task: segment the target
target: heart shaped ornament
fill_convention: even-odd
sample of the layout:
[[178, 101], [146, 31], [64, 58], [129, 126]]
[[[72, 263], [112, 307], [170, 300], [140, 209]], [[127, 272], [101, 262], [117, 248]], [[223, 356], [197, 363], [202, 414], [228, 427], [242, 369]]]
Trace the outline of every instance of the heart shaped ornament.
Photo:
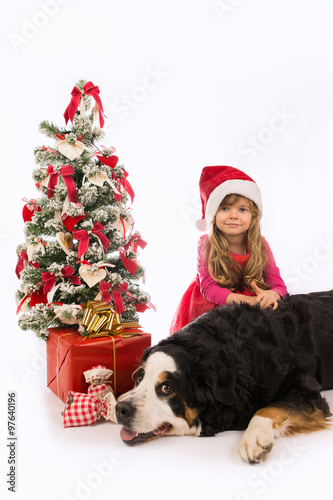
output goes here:
[[67, 210], [69, 206], [69, 201], [68, 194], [65, 199], [61, 215], [61, 220], [68, 231], [71, 232], [75, 225], [81, 220], [85, 218], [86, 214], [87, 213], [83, 213], [82, 215], [75, 216], [71, 216], [67, 214]]
[[21, 307], [19, 309], [20, 312], [24, 313], [28, 312], [28, 308], [29, 300], [25, 300], [24, 302], [21, 302]]
[[[55, 212], [55, 217], [58, 222], [62, 223], [63, 221], [62, 216], [66, 211], [69, 205], [69, 200], [68, 195], [67, 195], [64, 202], [63, 208], [61, 213], [58, 211]], [[59, 201], [59, 196], [57, 193], [57, 201]]]
[[82, 215], [73, 217], [68, 215], [66, 213], [62, 215], [61, 219], [64, 225], [68, 231], [72, 231], [75, 225], [80, 221], [85, 218], [86, 214], [85, 213]]
[[69, 198], [67, 194], [65, 198], [61, 214], [61, 216], [65, 214], [66, 213], [69, 206]]
[[131, 226], [131, 222], [128, 221], [124, 219], [118, 218], [116, 222], [116, 227], [117, 229], [123, 236], [125, 238], [127, 232]]
[[46, 176], [43, 180], [39, 181], [39, 185], [46, 188], [48, 187], [49, 181], [50, 176], [48, 176], [50, 175]]
[[84, 150], [88, 150], [88, 149], [85, 145], [78, 141], [75, 141], [74, 145], [68, 144], [67, 140], [63, 140], [58, 143], [57, 148], [60, 153], [70, 160], [74, 160], [80, 156], [84, 151]]
[[89, 176], [88, 179], [90, 183], [96, 185], [100, 187], [102, 187], [104, 183], [108, 176], [107, 175], [105, 172], [101, 172], [93, 176]]
[[55, 292], [59, 289], [62, 284], [63, 283], [59, 283], [58, 285], [53, 286], [51, 290], [48, 292], [47, 297], [47, 303], [49, 304], [53, 303], [54, 299]]
[[59, 232], [56, 236], [57, 241], [66, 254], [69, 255], [71, 251], [73, 248], [73, 239], [71, 234], [67, 233]]
[[43, 244], [40, 242], [36, 243], [38, 244], [28, 244], [28, 242], [26, 246], [27, 252], [28, 260], [31, 261], [33, 252], [40, 250], [42, 250], [42, 254], [43, 254], [45, 253], [45, 249]]
[[103, 280], [106, 276], [106, 272], [105, 270], [100, 268], [96, 272], [92, 273], [88, 271], [91, 266], [90, 266], [86, 264], [82, 264], [79, 269], [79, 274], [84, 281], [86, 282], [89, 287], [90, 288], [97, 284], [99, 282]]
[[38, 207], [37, 206], [37, 210], [30, 210], [30, 207], [29, 209], [27, 205], [28, 204], [24, 205], [22, 211], [22, 215], [24, 222], [30, 222], [34, 216], [36, 212], [40, 212], [42, 208]]

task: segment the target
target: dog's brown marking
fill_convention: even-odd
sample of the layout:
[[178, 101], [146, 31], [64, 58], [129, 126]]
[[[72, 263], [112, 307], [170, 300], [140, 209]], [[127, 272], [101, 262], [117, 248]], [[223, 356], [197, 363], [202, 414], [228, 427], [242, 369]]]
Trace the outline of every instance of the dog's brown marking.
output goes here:
[[198, 416], [199, 413], [197, 409], [188, 407], [184, 401], [185, 411], [185, 418], [190, 428], [192, 426], [194, 421]]
[[157, 384], [155, 385], [159, 385], [163, 383], [167, 378], [167, 372], [162, 372], [158, 375], [157, 380]]
[[301, 433], [309, 433], [315, 431], [326, 429], [328, 428], [331, 422], [325, 416], [321, 410], [314, 410], [308, 409], [300, 410], [288, 408], [286, 407], [271, 406], [258, 410], [255, 415], [271, 419], [272, 421], [273, 430], [278, 432], [281, 435], [286, 436]]

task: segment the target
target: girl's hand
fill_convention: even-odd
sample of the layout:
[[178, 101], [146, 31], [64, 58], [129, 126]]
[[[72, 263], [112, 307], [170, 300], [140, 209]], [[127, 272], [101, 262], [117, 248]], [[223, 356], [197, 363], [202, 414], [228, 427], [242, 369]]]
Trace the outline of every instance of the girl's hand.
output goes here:
[[226, 303], [227, 305], [234, 304], [247, 303], [254, 306], [256, 303], [257, 297], [255, 296], [249, 296], [241, 294], [232, 293], [227, 296]]
[[270, 308], [275, 309], [279, 306], [277, 301], [281, 298], [279, 294], [277, 292], [270, 290], [263, 290], [258, 287], [253, 281], [251, 284], [252, 287], [254, 292], [256, 293], [255, 302], [259, 304], [261, 308]]

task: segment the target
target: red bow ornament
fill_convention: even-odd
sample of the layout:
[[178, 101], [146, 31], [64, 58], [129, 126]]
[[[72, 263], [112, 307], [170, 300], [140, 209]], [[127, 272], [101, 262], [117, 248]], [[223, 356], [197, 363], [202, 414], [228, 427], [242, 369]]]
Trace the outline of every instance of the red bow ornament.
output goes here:
[[[124, 168], [123, 172], [125, 176], [119, 179], [116, 176], [113, 170], [112, 173], [112, 179], [117, 182], [117, 187], [120, 192], [119, 185], [122, 185], [129, 195], [132, 203], [134, 199], [135, 195], [134, 191], [131, 185], [127, 179], [128, 173]], [[99, 161], [113, 169], [117, 165], [118, 157], [114, 155], [108, 157], [100, 155], [96, 155]], [[122, 195], [115, 193], [115, 197], [116, 201], [120, 201]]]
[[48, 165], [47, 173], [49, 176], [49, 180], [47, 190], [47, 196], [50, 200], [54, 195], [54, 190], [58, 182], [59, 174], [61, 176], [67, 188], [68, 196], [70, 202], [77, 203], [76, 190], [76, 185], [72, 177], [73, 174], [75, 173], [72, 165], [65, 165], [61, 167], [59, 172], [55, 171], [53, 165]]
[[144, 249], [147, 244], [144, 240], [142, 240], [140, 235], [133, 235], [125, 245], [123, 249], [119, 248], [119, 252], [120, 258], [124, 265], [127, 270], [134, 276], [138, 267], [138, 263], [136, 259], [129, 259], [126, 254], [128, 250], [132, 247], [132, 250], [137, 253], [138, 247]]
[[[50, 272], [43, 272], [42, 275], [42, 279], [44, 283], [43, 292], [46, 295], [52, 290], [55, 285], [56, 281], [57, 275]], [[81, 285], [81, 281], [78, 277], [74, 275], [74, 271], [72, 267], [70, 265], [66, 265], [60, 272], [60, 276], [63, 280], [64, 279], [66, 278], [70, 280], [72, 284], [77, 285]]]
[[22, 250], [19, 255], [19, 259], [17, 263], [15, 271], [18, 278], [20, 279], [21, 271], [22, 273], [23, 269], [27, 266], [27, 264], [33, 265], [32, 266], [37, 269], [39, 268], [39, 264], [38, 262], [34, 263], [34, 262], [28, 260], [28, 256], [26, 252], [27, 251]]
[[99, 288], [99, 292], [100, 291], [102, 296], [102, 300], [106, 302], [108, 305], [111, 301], [111, 296], [110, 291], [109, 291], [111, 287], [111, 283], [110, 283], [106, 281], [101, 281]]
[[[116, 177], [116, 176], [113, 170], [112, 173], [112, 179], [116, 181], [117, 183], [118, 191], [119, 189], [119, 185], [122, 185], [129, 195], [131, 199], [132, 204], [135, 196], [135, 195], [134, 191], [131, 185], [127, 179], [126, 178], [128, 175], [127, 171], [124, 168], [124, 177], [120, 178], [120, 179]], [[121, 201], [121, 195], [119, 195], [115, 194], [115, 197], [116, 201]]]
[[107, 420], [116, 422], [115, 415], [115, 410], [116, 400], [111, 389], [110, 384], [107, 380], [112, 374], [112, 370], [108, 370], [105, 366], [98, 365], [83, 373], [87, 382], [91, 384], [88, 390], [88, 394], [73, 392], [68, 393], [66, 406], [63, 415], [63, 423], [64, 427], [92, 425], [102, 416]]
[[134, 276], [137, 270], [139, 264], [138, 264], [137, 260], [133, 259], [129, 259], [126, 255], [126, 251], [122, 250], [124, 249], [119, 248], [119, 255], [122, 262], [126, 269]]
[[132, 236], [131, 236], [129, 240], [125, 245], [124, 248], [125, 252], [126, 252], [132, 247], [133, 250], [136, 254], [139, 246], [142, 249], [146, 248], [147, 242], [144, 241], [139, 234], [137, 234]]
[[102, 281], [100, 284], [99, 290], [102, 294], [102, 298], [105, 302], [110, 303], [111, 299], [111, 295], [109, 290], [111, 290], [113, 303], [114, 303], [114, 308], [117, 314], [122, 314], [125, 308], [122, 296], [122, 292], [125, 292], [127, 296], [133, 299], [136, 299], [134, 295], [128, 292], [128, 283], [124, 281], [124, 282], [117, 287], [112, 287], [110, 283], [106, 281]]
[[97, 237], [100, 241], [106, 252], [110, 244], [110, 240], [106, 237], [102, 231], [104, 227], [100, 222], [95, 222], [93, 227], [91, 231], [81, 230], [76, 230], [72, 233], [74, 239], [79, 240], [78, 253], [79, 259], [83, 255], [88, 251], [89, 243], [89, 233], [91, 233]]
[[132, 247], [133, 252], [137, 253], [139, 247], [143, 249], [147, 246], [147, 242], [143, 240], [139, 234], [135, 234], [135, 235], [131, 237], [124, 247], [125, 249], [119, 248], [119, 255], [122, 262], [128, 271], [134, 276], [139, 266], [139, 265], [136, 259], [129, 259], [126, 254], [128, 250]]
[[100, 127], [103, 128], [104, 124], [104, 119], [103, 117], [104, 113], [103, 106], [101, 100], [99, 96], [100, 91], [98, 86], [94, 86], [92, 82], [90, 81], [84, 85], [82, 93], [75, 85], [73, 88], [71, 94], [72, 96], [71, 100], [64, 113], [65, 123], [67, 124], [68, 120], [73, 121], [81, 100], [83, 94], [93, 97], [95, 100], [94, 114], [98, 112], [99, 116]]
[[148, 309], [153, 309], [156, 313], [156, 306], [149, 301], [146, 303], [135, 304], [134, 306], [137, 312], [142, 313], [146, 311]]

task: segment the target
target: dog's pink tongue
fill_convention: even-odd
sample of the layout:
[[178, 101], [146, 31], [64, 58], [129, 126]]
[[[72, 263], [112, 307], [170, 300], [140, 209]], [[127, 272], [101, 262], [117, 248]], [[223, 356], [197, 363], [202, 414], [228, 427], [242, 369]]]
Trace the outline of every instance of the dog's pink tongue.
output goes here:
[[137, 432], [131, 430], [125, 427], [122, 427], [120, 432], [120, 436], [122, 440], [126, 441], [130, 441], [131, 440], [137, 436]]

